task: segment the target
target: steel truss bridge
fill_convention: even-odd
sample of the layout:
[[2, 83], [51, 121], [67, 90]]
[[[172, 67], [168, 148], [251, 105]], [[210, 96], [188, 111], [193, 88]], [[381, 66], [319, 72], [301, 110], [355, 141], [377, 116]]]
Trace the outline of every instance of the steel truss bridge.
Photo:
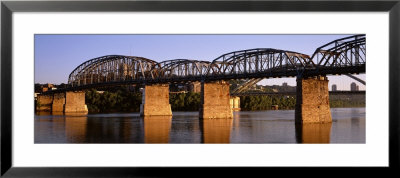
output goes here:
[[[296, 93], [297, 92], [243, 92], [241, 93], [231, 93], [230, 96], [254, 96], [271, 95], [280, 95], [285, 96], [294, 95], [295, 97]], [[349, 95], [347, 94], [356, 95], [365, 95], [366, 93], [364, 90], [362, 91], [329, 91], [329, 95]]]
[[74, 90], [112, 85], [141, 84], [172, 83], [176, 83], [200, 81], [206, 82], [211, 81], [235, 79], [253, 79], [257, 81], [264, 78], [287, 77], [305, 77], [321, 75], [350, 74], [354, 74], [365, 73], [366, 67], [366, 39], [365, 35], [355, 35], [349, 37], [338, 39], [328, 43], [316, 49], [312, 56], [291, 51], [268, 48], [261, 48], [236, 51], [224, 54], [211, 61], [205, 61], [186, 59], [177, 59], [158, 62], [143, 57], [115, 55], [103, 56], [86, 61], [74, 69], [69, 76], [68, 83], [68, 88]]

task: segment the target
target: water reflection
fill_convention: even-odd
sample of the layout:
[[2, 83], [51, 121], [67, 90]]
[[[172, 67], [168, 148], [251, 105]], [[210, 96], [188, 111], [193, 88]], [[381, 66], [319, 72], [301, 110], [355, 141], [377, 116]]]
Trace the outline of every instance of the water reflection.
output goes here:
[[44, 143], [48, 142], [55, 143], [85, 143], [87, 134], [87, 116], [65, 116], [60, 113], [54, 114], [50, 112], [39, 112], [35, 115], [43, 116], [35, 120], [35, 143]]
[[48, 111], [38, 111], [34, 113], [36, 114], [35, 115], [41, 116], [52, 115], [52, 113]]
[[87, 117], [85, 116], [75, 117], [71, 116], [67, 116], [66, 118], [65, 116], [65, 131], [66, 137], [68, 142], [77, 143], [83, 143], [86, 141], [87, 131]]
[[34, 137], [35, 143], [103, 143], [107, 144], [112, 143], [187, 143], [282, 143], [365, 143], [366, 137], [366, 129], [365, 108], [336, 108], [332, 110], [332, 123], [320, 124], [311, 124], [295, 125], [294, 117], [294, 110], [283, 110], [271, 111], [249, 112], [243, 111], [239, 112], [235, 112], [233, 119], [199, 119], [197, 112], [175, 112], [173, 116], [164, 116], [140, 117], [138, 113], [126, 113], [92, 114], [80, 116], [66, 115], [54, 115], [48, 112], [40, 112], [35, 115], [34, 129], [35, 133]]
[[171, 127], [172, 117], [173, 116], [146, 116], [143, 118], [144, 122], [144, 139], [145, 143], [168, 143], [169, 141], [169, 136]]
[[330, 143], [330, 136], [332, 123], [304, 123], [302, 124], [297, 124], [295, 125], [296, 135], [296, 139], [297, 143]]
[[100, 116], [92, 116], [88, 117], [87, 128], [88, 133], [86, 137], [88, 143], [143, 143], [143, 122], [140, 117], [107, 117], [102, 115]]
[[[51, 112], [51, 115], [57, 115], [55, 116], [64, 115], [64, 113], [62, 112]], [[49, 112], [49, 114], [50, 114], [50, 113]]]
[[202, 132], [202, 143], [230, 143], [230, 139], [233, 122], [233, 119], [199, 119], [200, 123], [200, 128]]

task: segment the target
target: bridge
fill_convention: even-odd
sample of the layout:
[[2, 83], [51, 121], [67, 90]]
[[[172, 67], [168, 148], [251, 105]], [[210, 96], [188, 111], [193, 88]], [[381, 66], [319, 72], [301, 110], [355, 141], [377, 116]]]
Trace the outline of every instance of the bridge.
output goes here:
[[[298, 93], [296, 92], [243, 92], [241, 93], [231, 93], [230, 96], [254, 96], [271, 95], [284, 95], [286, 96], [291, 95], [295, 95]], [[329, 91], [329, 95], [365, 95], [366, 92], [364, 91]]]
[[88, 112], [85, 107], [83, 90], [108, 86], [138, 84], [144, 85], [141, 113], [143, 115], [172, 115], [169, 99], [169, 83], [187, 83], [197, 81], [201, 82], [201, 97], [202, 105], [200, 111], [200, 118], [233, 118], [232, 111], [229, 105], [229, 84], [225, 80], [236, 79], [249, 79], [255, 82], [265, 78], [297, 77], [296, 122], [331, 122], [329, 107], [328, 80], [326, 75], [347, 75], [365, 73], [366, 66], [366, 40], [365, 35], [355, 35], [349, 37], [338, 39], [317, 48], [311, 56], [291, 51], [269, 48], [260, 48], [236, 51], [224, 54], [211, 61], [206, 61], [187, 59], [177, 59], [158, 62], [143, 57], [114, 55], [104, 56], [89, 60], [76, 67], [69, 75], [67, 88], [46, 93], [48, 102], [43, 103], [52, 103], [52, 111], [73, 112]]

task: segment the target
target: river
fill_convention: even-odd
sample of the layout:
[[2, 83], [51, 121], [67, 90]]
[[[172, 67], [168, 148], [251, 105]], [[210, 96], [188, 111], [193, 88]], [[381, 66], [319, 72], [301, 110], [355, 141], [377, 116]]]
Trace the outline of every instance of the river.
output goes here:
[[34, 134], [35, 143], [241, 143], [245, 144], [250, 143], [358, 143], [365, 143], [366, 129], [365, 112], [365, 108], [331, 108], [332, 119], [332, 123], [326, 124], [310, 124], [296, 125], [294, 121], [294, 110], [243, 111], [234, 112], [234, 119], [207, 119], [203, 120], [198, 118], [198, 112], [174, 112], [172, 117], [164, 116], [154, 117], [139, 117], [139, 113], [126, 113], [92, 114], [81, 116], [49, 115], [49, 113], [41, 113], [35, 115], [34, 129]]

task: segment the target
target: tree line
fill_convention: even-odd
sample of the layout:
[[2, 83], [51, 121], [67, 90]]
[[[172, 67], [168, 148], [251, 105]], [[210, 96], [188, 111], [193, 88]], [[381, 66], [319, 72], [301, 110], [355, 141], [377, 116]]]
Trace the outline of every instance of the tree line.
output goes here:
[[[121, 112], [140, 112], [140, 105], [142, 101], [142, 94], [139, 92], [126, 92], [125, 90], [121, 89], [113, 91], [105, 91], [101, 94], [94, 89], [86, 91], [85, 97], [86, 103], [88, 107], [89, 113], [98, 113]], [[273, 105], [278, 105], [278, 108], [288, 110], [295, 109], [296, 99], [294, 96], [240, 96], [240, 104], [241, 110], [247, 111], [270, 110]], [[185, 93], [170, 94], [170, 99], [171, 109], [174, 111], [199, 111], [201, 102], [200, 93], [190, 92]], [[365, 107], [365, 101], [353, 100], [349, 100], [338, 98], [330, 99], [330, 107], [334, 108], [341, 107]]]

